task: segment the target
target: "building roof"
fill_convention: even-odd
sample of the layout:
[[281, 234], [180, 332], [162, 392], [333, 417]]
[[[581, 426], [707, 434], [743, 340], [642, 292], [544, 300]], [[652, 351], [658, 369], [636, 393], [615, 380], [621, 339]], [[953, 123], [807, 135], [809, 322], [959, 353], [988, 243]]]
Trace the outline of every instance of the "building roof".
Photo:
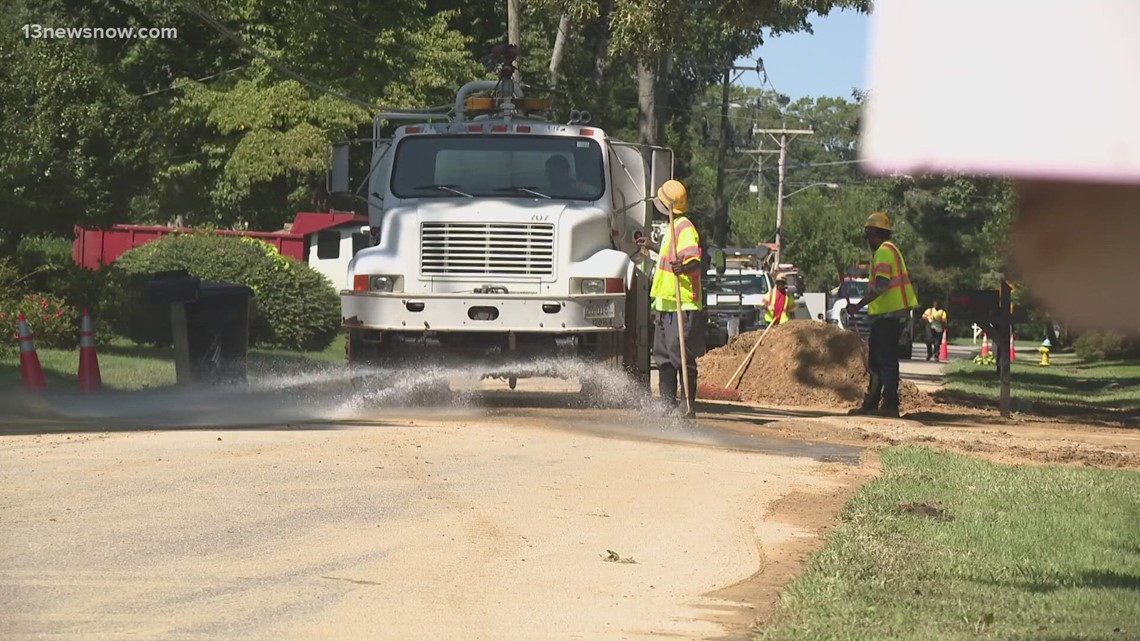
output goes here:
[[360, 226], [368, 224], [368, 218], [351, 212], [340, 212], [332, 210], [328, 212], [301, 212], [297, 213], [291, 228], [291, 234], [308, 235], [313, 233], [347, 225]]

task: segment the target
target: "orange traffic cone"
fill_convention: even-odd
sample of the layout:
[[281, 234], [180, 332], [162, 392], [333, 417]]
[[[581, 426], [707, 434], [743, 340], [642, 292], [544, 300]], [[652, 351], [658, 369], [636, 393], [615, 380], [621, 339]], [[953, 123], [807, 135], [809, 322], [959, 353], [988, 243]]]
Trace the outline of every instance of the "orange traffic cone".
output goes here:
[[981, 352], [981, 357], [985, 358], [990, 355], [990, 350], [988, 340], [988, 335], [983, 334], [983, 338]]
[[86, 308], [83, 313], [80, 335], [80, 355], [78, 375], [78, 387], [80, 391], [92, 392], [101, 390], [101, 377], [95, 345], [95, 335], [92, 321]]
[[941, 346], [940, 345], [939, 361], [944, 362], [948, 362], [949, 358], [948, 351], [948, 330], [944, 328], [943, 336]]
[[20, 363], [22, 382], [24, 387], [29, 390], [41, 391], [46, 389], [46, 380], [34, 345], [33, 336], [24, 314], [20, 313], [18, 317], [18, 336], [20, 356]]
[[1009, 360], [1012, 362], [1016, 360], [1015, 341], [1015, 335], [1011, 329], [1009, 349]]

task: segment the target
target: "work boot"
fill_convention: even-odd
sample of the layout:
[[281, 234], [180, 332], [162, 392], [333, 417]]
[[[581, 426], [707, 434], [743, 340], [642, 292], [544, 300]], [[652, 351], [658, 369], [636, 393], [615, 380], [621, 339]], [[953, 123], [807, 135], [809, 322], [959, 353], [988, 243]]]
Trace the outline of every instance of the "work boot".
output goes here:
[[673, 417], [678, 417], [688, 419], [692, 419], [696, 417], [696, 409], [694, 404], [691, 409], [687, 409], [686, 404], [683, 399], [682, 399], [670, 409], [669, 415]]
[[853, 416], [857, 416], [864, 415], [869, 416], [876, 415], [878, 412], [877, 408], [869, 407], [865, 404], [860, 406], [849, 411], [847, 415]]
[[899, 406], [896, 404], [885, 404], [879, 409], [878, 414], [879, 416], [891, 418], [900, 418]]

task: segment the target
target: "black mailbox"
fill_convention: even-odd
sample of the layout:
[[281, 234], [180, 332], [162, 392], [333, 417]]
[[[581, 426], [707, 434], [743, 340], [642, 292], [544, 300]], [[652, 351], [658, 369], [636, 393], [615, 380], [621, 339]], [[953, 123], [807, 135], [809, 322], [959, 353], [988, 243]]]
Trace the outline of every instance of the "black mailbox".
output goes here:
[[1006, 323], [1022, 323], [1027, 321], [1027, 315], [1023, 312], [1019, 312], [1003, 317], [1000, 290], [965, 290], [954, 292], [949, 299], [949, 311], [952, 318], [964, 319], [982, 326], [1001, 323], [1004, 317]]
[[190, 303], [198, 301], [200, 280], [183, 270], [156, 272], [146, 284], [146, 298], [148, 303], [155, 305], [168, 305], [178, 303]]

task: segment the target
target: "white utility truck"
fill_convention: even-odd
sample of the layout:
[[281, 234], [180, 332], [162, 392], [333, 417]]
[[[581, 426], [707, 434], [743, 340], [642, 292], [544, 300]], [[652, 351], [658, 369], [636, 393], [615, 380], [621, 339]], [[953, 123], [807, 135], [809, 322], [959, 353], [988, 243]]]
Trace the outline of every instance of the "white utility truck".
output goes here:
[[[382, 113], [375, 116], [370, 168], [360, 187], [366, 186], [372, 245], [359, 251], [348, 266], [350, 288], [340, 291], [348, 361], [382, 369], [390, 365], [486, 366], [484, 375], [507, 379], [513, 387], [519, 377], [557, 375], [546, 363], [555, 355], [603, 361], [648, 385], [652, 336], [648, 295], [650, 260], [638, 251], [636, 238], [649, 232], [655, 188], [672, 177], [672, 150], [617, 141], [589, 122], [589, 113], [571, 111], [568, 124], [550, 120], [551, 99], [524, 98], [521, 83], [512, 82], [516, 55], [514, 47], [496, 47], [499, 80], [472, 81], [461, 87], [449, 112]], [[349, 191], [347, 144], [333, 146], [330, 192]], [[388, 120], [418, 121], [397, 127], [389, 140], [379, 137]], [[582, 384], [604, 384], [601, 376]]]
[[[872, 321], [865, 308], [858, 311], [854, 318], [850, 317], [846, 310], [848, 302], [857, 302], [866, 294], [869, 282], [870, 263], [862, 262], [849, 268], [838, 286], [828, 292], [829, 303], [825, 321], [846, 330], [857, 330], [865, 340], [869, 340]], [[912, 356], [915, 319], [913, 313], [908, 316], [900, 336], [897, 353], [900, 359], [909, 360]]]
[[774, 286], [773, 278], [769, 272], [761, 268], [761, 263], [768, 254], [767, 248], [729, 248], [719, 250], [724, 259], [723, 271], [718, 264], [706, 271], [705, 286], [708, 324], [706, 334], [706, 345], [710, 348], [722, 346], [734, 335], [763, 328], [764, 315], [760, 312], [759, 307], [765, 297]]

